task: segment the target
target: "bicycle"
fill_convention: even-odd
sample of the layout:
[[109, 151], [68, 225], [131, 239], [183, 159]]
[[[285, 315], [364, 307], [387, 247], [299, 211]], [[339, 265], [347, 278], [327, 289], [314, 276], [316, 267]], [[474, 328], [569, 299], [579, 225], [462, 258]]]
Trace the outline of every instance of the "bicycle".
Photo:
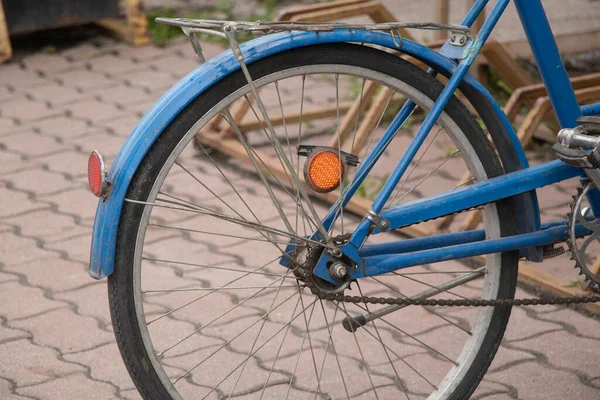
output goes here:
[[[98, 279], [108, 277], [110, 307], [116, 338], [129, 373], [144, 398], [403, 398], [467, 399], [481, 382], [500, 345], [512, 305], [599, 301], [598, 296], [563, 299], [514, 300], [519, 258], [541, 263], [549, 246], [567, 241], [577, 265], [595, 290], [600, 280], [590, 269], [586, 254], [599, 233], [595, 214], [600, 213], [598, 140], [600, 104], [578, 106], [540, 0], [514, 0], [561, 127], [554, 149], [559, 159], [531, 167], [508, 119], [490, 93], [467, 72], [510, 0], [498, 0], [475, 39], [467, 32], [488, 1], [477, 0], [460, 25], [386, 23], [382, 24], [267, 23], [162, 18], [161, 22], [181, 27], [204, 62], [197, 33], [211, 33], [226, 38], [232, 49], [199, 66], [168, 91], [136, 126], [107, 174], [100, 153], [91, 154], [88, 173], [92, 192], [100, 197], [94, 227], [89, 274]], [[340, 133], [341, 95], [354, 85], [359, 106], [366, 89], [388, 93], [387, 107], [399, 107], [383, 130], [384, 109], [373, 132], [357, 138], [358, 114], [353, 133]], [[535, 189], [569, 179], [582, 180], [567, 219], [541, 224]], [[394, 231], [475, 208], [483, 213], [481, 229], [400, 240]], [[400, 28], [447, 29], [453, 34], [439, 53], [400, 36]], [[456, 187], [426, 187], [438, 193], [417, 193], [449, 164], [465, 165], [473, 178]], [[337, 111], [313, 127], [302, 121], [305, 113], [321, 111], [327, 103]], [[231, 109], [242, 102], [257, 119], [252, 128], [232, 115]], [[354, 200], [370, 187], [372, 200], [365, 215], [357, 219]], [[240, 45], [235, 34], [242, 30], [266, 35]], [[458, 88], [477, 113], [489, 137], [469, 110], [454, 94]], [[485, 256], [485, 263], [468, 268], [452, 260]], [[396, 54], [409, 55], [430, 67], [426, 72]], [[215, 120], [226, 121], [228, 129], [217, 134], [210, 129]], [[333, 132], [337, 142], [323, 145], [322, 132]], [[333, 90], [307, 99], [307, 92], [328, 87]], [[384, 158], [399, 160], [386, 175]], [[236, 157], [227, 160], [211, 150], [216, 148]], [[428, 151], [437, 148], [437, 157], [427, 157]], [[291, 106], [301, 112], [290, 119]], [[436, 79], [437, 74], [448, 79], [445, 85]], [[320, 108], [308, 110], [310, 100]]]

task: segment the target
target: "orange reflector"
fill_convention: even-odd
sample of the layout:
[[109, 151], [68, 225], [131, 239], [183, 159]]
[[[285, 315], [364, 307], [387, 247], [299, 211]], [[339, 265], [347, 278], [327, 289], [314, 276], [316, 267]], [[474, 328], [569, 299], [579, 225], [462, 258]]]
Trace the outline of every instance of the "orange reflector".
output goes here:
[[104, 167], [104, 163], [102, 157], [99, 152], [93, 151], [90, 155], [88, 161], [88, 181], [91, 192], [96, 196], [99, 197], [105, 193], [107, 187], [106, 180], [106, 175]]
[[338, 187], [345, 173], [345, 165], [341, 162], [337, 152], [329, 149], [321, 149], [323, 150], [312, 152], [306, 161], [304, 170], [305, 180], [313, 190], [322, 193], [330, 192]]

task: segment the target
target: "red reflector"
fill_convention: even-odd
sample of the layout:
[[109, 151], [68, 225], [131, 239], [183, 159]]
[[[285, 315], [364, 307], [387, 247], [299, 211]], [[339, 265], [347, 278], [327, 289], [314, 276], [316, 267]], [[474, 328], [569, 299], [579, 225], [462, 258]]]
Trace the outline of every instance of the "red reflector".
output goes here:
[[88, 161], [88, 180], [89, 186], [91, 191], [95, 196], [100, 197], [103, 193], [106, 187], [106, 176], [104, 167], [104, 163], [101, 155], [97, 151], [93, 151], [90, 155]]

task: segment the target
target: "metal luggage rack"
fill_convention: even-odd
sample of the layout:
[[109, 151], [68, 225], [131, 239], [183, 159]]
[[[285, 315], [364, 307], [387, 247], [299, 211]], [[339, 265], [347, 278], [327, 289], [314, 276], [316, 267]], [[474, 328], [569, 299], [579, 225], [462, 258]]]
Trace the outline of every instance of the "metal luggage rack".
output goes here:
[[202, 62], [205, 61], [201, 47], [195, 35], [197, 33], [211, 34], [228, 40], [234, 52], [238, 45], [235, 35], [236, 31], [250, 32], [259, 35], [290, 31], [321, 32], [328, 32], [339, 29], [350, 30], [360, 30], [389, 32], [396, 46], [400, 47], [402, 43], [401, 29], [446, 30], [452, 32], [454, 37], [465, 37], [470, 30], [468, 26], [425, 22], [419, 22], [411, 23], [397, 22], [362, 24], [342, 23], [344, 22], [326, 23], [296, 22], [280, 21], [267, 22], [259, 21], [250, 22], [246, 21], [237, 21], [177, 18], [159, 18], [155, 22], [180, 27], [192, 43]]

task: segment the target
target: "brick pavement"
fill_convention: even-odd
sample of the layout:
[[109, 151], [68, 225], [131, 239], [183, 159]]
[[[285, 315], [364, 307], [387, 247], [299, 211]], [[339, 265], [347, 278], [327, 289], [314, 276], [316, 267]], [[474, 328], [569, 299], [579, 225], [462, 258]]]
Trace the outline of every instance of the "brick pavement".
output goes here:
[[[86, 273], [95, 202], [87, 190], [85, 177], [86, 157], [91, 149], [99, 148], [111, 163], [124, 139], [147, 108], [173, 83], [195, 65], [195, 56], [186, 42], [176, 41], [165, 48], [146, 47], [134, 48], [103, 38], [98, 38], [56, 54], [36, 54], [0, 67], [0, 270], [0, 399], [81, 399], [139, 398], [126, 372], [115, 345], [108, 309], [106, 283], [92, 280]], [[536, 307], [514, 309], [502, 347], [475, 396], [479, 399], [592, 399], [600, 396], [600, 368], [598, 364], [600, 329], [597, 321], [564, 307]], [[243, 263], [246, 255], [258, 252], [256, 246], [248, 243], [195, 241], [186, 236], [198, 252], [210, 252], [215, 262]], [[566, 186], [542, 197], [546, 218], [562, 213], [573, 188]], [[222, 278], [200, 270], [174, 271], [156, 269], [157, 276], [176, 282], [184, 271], [193, 280], [209, 284]], [[151, 243], [154, 254], [173, 251], [174, 237], [158, 233]], [[221, 51], [215, 44], [205, 43], [207, 56]], [[446, 172], [452, 177], [460, 176], [461, 172], [449, 167]], [[194, 317], [186, 314], [180, 322], [185, 327]], [[554, 259], [556, 265], [568, 263], [566, 257]], [[207, 163], [207, 176], [217, 176]], [[155, 313], [165, 306], [157, 303]], [[447, 178], [437, 181], [447, 186]], [[528, 296], [519, 289], [518, 296]], [[217, 178], [213, 187], [220, 188]], [[176, 220], [166, 214], [167, 221]]]

